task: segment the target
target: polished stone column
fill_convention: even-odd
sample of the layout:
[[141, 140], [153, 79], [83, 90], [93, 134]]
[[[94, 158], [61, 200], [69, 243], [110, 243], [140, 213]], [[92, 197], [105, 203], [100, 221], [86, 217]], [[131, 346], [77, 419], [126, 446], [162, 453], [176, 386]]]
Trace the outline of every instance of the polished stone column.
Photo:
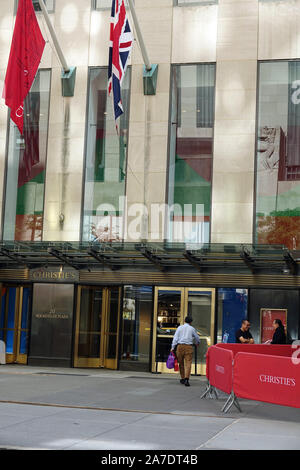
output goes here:
[[45, 198], [43, 239], [47, 241], [51, 240], [66, 241], [77, 241], [80, 237], [81, 211], [81, 203], [83, 187], [84, 148], [87, 92], [87, 81], [89, 60], [91, 21], [91, 0], [74, 0], [70, 2], [57, 1], [53, 20], [58, 39], [63, 49], [68, 65], [77, 67], [75, 90], [74, 96], [70, 98], [62, 98], [61, 85], [61, 67], [54, 50], [52, 56], [52, 79], [47, 164]]
[[211, 243], [252, 243], [254, 187], [255, 133], [258, 32], [258, 0], [219, 0], [218, 13], [217, 46], [216, 107], [215, 124], [213, 174], [212, 206]]
[[[173, 1], [169, 0], [162, 2], [158, 0], [135, 0], [136, 11], [140, 24], [150, 61], [159, 65], [156, 96], [144, 96], [143, 89], [143, 59], [137, 44], [135, 44], [132, 56], [132, 75], [128, 159], [126, 188], [127, 200], [127, 229], [132, 233], [136, 224], [137, 232], [141, 232], [140, 238], [150, 239], [159, 235], [159, 240], [163, 238], [164, 228], [162, 224], [158, 233], [151, 233], [151, 204], [164, 204], [166, 199], [167, 164], [168, 148], [169, 91], [172, 41]], [[142, 229], [136, 222], [141, 212], [136, 204], [145, 205], [148, 216], [143, 219], [144, 223]], [[127, 240], [133, 239], [127, 232]]]

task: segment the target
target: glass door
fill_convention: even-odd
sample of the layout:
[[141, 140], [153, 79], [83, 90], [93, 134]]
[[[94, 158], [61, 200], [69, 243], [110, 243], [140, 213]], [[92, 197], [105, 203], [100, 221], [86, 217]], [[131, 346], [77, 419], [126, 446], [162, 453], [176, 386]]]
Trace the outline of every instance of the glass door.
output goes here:
[[206, 371], [206, 353], [208, 348], [214, 341], [215, 296], [215, 289], [195, 288], [187, 288], [185, 291], [185, 316], [190, 315], [193, 319], [192, 326], [196, 329], [200, 340], [199, 347], [195, 348], [194, 361], [192, 368], [192, 373], [205, 375]]
[[119, 327], [120, 295], [120, 288], [84, 287], [78, 287], [77, 311], [75, 339], [75, 344], [74, 367], [88, 367], [95, 368], [104, 367], [113, 369], [117, 368], [118, 337]]
[[104, 318], [103, 329], [103, 340], [102, 345], [103, 351], [101, 355], [103, 359], [101, 365], [102, 366], [109, 369], [117, 369], [118, 349], [120, 308], [121, 288], [118, 287], [106, 289], [106, 301]]
[[166, 368], [166, 361], [170, 351], [173, 337], [178, 326], [184, 324], [184, 319], [187, 315], [192, 316], [193, 320], [192, 326], [196, 329], [199, 336], [200, 342], [199, 346], [194, 348], [194, 355], [192, 369], [192, 374], [199, 374], [204, 375], [206, 372], [206, 352], [208, 348], [214, 341], [215, 296], [215, 289], [203, 288], [191, 288], [155, 287], [154, 310], [152, 372], [175, 372]]
[[153, 290], [152, 286], [141, 286], [125, 285], [123, 292], [123, 299], [121, 321], [121, 325], [122, 331], [121, 335], [120, 360], [120, 369], [124, 370], [149, 371], [150, 352], [152, 348], [152, 343], [151, 330], [153, 311]]
[[27, 364], [28, 336], [29, 332], [28, 328], [30, 299], [31, 293], [31, 289], [28, 287], [9, 286], [1, 285], [1, 300], [0, 323], [0, 340], [5, 343], [6, 353], [6, 363], [14, 363]]
[[152, 372], [171, 372], [173, 371], [166, 368], [166, 361], [170, 352], [173, 337], [178, 326], [183, 323], [184, 292], [184, 288], [170, 287], [155, 287], [154, 306], [153, 342], [152, 365]]

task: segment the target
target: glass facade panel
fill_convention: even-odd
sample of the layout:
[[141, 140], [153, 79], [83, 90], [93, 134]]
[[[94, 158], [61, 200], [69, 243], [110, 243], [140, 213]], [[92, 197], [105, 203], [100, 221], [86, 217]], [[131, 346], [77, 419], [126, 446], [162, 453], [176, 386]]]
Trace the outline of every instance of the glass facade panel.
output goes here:
[[123, 214], [127, 152], [127, 143], [129, 114], [130, 67], [126, 73], [122, 87], [122, 102], [125, 111], [120, 120], [119, 136], [117, 135], [112, 106], [112, 100], [107, 95], [107, 67], [91, 69], [89, 79], [88, 117], [86, 143], [86, 163], [83, 223], [82, 237], [84, 241], [112, 241], [122, 239], [123, 223]]
[[[48, 13], [53, 13], [55, 9], [55, 0], [44, 0], [44, 2], [47, 8]], [[39, 4], [39, 0], [32, 0], [35, 11], [41, 11], [40, 5]], [[14, 9], [14, 14], [16, 14], [18, 6], [18, 0], [15, 0]]]
[[290, 249], [300, 249], [300, 243], [300, 106], [300, 61], [276, 61], [276, 62], [259, 63], [259, 96], [258, 107], [256, 191], [256, 225], [255, 242], [265, 244], [283, 244]]
[[144, 286], [140, 287], [134, 286], [124, 286], [122, 321], [122, 333], [121, 356], [121, 368], [124, 368], [127, 363], [144, 364], [148, 369], [150, 358], [151, 326], [153, 299], [153, 290], [151, 286]]
[[169, 232], [168, 237], [171, 241], [201, 243], [209, 243], [211, 197], [214, 112], [215, 92], [215, 64], [201, 64], [197, 65], [172, 66], [172, 75], [170, 138], [169, 187]]
[[[248, 289], [220, 288], [218, 291], [218, 329], [217, 342], [222, 342], [235, 343], [235, 333], [241, 326], [242, 321], [248, 318]], [[226, 333], [227, 339], [223, 337]]]
[[10, 119], [9, 128], [9, 139], [7, 163], [7, 170], [3, 240], [32, 241], [38, 241], [42, 239], [43, 221], [44, 192], [46, 161], [49, 108], [51, 71], [41, 69], [37, 74], [31, 89], [24, 102], [24, 133], [22, 137], [17, 127]]

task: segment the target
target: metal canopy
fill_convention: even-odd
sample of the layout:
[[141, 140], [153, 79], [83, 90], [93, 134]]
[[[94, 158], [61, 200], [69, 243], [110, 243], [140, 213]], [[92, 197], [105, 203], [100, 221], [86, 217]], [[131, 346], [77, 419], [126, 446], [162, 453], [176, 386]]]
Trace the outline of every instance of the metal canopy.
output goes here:
[[115, 242], [111, 243], [89, 242], [25, 242], [5, 241], [0, 243], [0, 268], [15, 268], [26, 267], [30, 269], [60, 265], [69, 266], [77, 270], [87, 270], [107, 269], [115, 271], [124, 269], [135, 270], [139, 269], [152, 270], [159, 270], [163, 272], [229, 272], [274, 273], [281, 273], [298, 274], [298, 263], [300, 263], [300, 252], [290, 251], [283, 245], [209, 244], [191, 244], [163, 242], [155, 243], [141, 243]]

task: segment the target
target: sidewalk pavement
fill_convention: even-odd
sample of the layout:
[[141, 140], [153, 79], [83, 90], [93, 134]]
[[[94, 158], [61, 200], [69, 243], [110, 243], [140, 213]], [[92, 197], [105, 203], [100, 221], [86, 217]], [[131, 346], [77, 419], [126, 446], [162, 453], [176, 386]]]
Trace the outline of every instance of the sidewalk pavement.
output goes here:
[[300, 409], [292, 408], [245, 400], [239, 400], [242, 412], [233, 407], [226, 415], [221, 410], [228, 396], [220, 392], [218, 400], [207, 398], [199, 399], [206, 387], [206, 377], [191, 377], [191, 387], [182, 386], [177, 375], [113, 371], [101, 369], [80, 369], [44, 368], [15, 365], [0, 365], [0, 449], [87, 450], [205, 450], [213, 449], [248, 450], [300, 450]]

